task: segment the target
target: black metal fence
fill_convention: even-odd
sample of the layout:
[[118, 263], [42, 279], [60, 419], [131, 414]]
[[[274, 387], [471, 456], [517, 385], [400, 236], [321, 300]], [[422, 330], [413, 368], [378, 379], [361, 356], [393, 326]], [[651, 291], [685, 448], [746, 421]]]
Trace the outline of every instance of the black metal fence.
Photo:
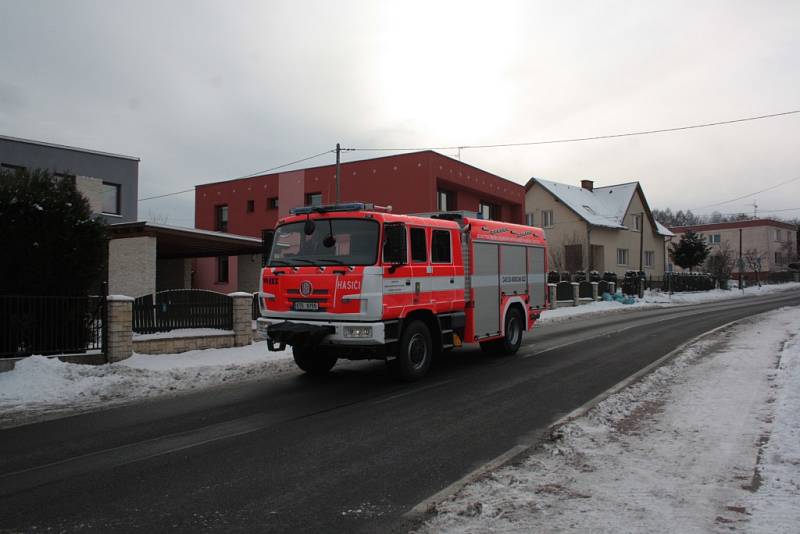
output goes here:
[[60, 296], [4, 296], [0, 297], [0, 358], [18, 357], [32, 355], [76, 354], [94, 350], [103, 351], [105, 343], [104, 323], [106, 302], [105, 297], [97, 296], [80, 297]]
[[211, 328], [229, 330], [233, 329], [233, 299], [227, 295], [210, 291], [194, 289], [190, 290], [169, 290], [156, 293], [154, 302], [153, 295], [148, 295], [134, 299], [133, 310], [133, 331], [142, 334], [161, 332], [184, 328]]

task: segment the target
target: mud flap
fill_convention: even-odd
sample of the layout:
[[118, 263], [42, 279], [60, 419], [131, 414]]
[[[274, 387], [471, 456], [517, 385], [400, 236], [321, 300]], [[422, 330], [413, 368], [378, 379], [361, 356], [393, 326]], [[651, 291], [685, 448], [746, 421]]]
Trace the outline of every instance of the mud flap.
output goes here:
[[328, 335], [335, 333], [335, 327], [328, 325], [314, 325], [285, 321], [280, 323], [272, 324], [267, 327], [267, 342], [269, 351], [281, 351], [285, 349], [287, 345], [302, 347], [315, 347]]

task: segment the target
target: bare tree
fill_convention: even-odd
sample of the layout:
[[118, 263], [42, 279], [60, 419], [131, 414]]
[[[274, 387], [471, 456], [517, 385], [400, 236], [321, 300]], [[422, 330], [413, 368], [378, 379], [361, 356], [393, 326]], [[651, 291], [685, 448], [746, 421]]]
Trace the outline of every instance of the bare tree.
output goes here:
[[719, 281], [720, 287], [727, 286], [727, 282], [730, 278], [734, 267], [734, 252], [728, 241], [724, 241], [708, 258], [705, 264], [705, 270], [710, 273]]
[[760, 277], [760, 271], [761, 273], [764, 254], [753, 248], [744, 251], [743, 258], [746, 268], [755, 274], [756, 281], [759, 286], [761, 286]]

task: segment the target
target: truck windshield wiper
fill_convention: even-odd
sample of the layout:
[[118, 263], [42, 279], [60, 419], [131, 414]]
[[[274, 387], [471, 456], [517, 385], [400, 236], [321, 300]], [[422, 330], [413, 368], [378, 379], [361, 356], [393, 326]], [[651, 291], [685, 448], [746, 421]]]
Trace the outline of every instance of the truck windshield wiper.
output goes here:
[[316, 261], [320, 261], [320, 262], [324, 261], [331, 262], [338, 265], [345, 265], [343, 264], [345, 263], [340, 260], [332, 258], [320, 258]]
[[288, 266], [290, 266], [290, 263], [286, 262], [286, 261], [274, 259], [275, 260], [271, 260], [268, 265], [271, 266], [275, 264], [280, 264]]
[[314, 262], [310, 260], [303, 258], [292, 258], [294, 261], [299, 262], [304, 262], [309, 265], [314, 265]]

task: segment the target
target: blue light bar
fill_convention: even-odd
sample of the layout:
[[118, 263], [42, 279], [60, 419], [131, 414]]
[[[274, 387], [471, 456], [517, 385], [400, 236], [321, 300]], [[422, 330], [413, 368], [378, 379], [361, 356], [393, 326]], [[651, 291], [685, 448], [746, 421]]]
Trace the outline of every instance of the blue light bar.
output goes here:
[[290, 213], [294, 215], [299, 215], [313, 213], [338, 212], [349, 211], [358, 211], [373, 210], [374, 205], [370, 203], [356, 202], [351, 203], [335, 204], [330, 205], [312, 206], [308, 206], [298, 207], [290, 209]]

